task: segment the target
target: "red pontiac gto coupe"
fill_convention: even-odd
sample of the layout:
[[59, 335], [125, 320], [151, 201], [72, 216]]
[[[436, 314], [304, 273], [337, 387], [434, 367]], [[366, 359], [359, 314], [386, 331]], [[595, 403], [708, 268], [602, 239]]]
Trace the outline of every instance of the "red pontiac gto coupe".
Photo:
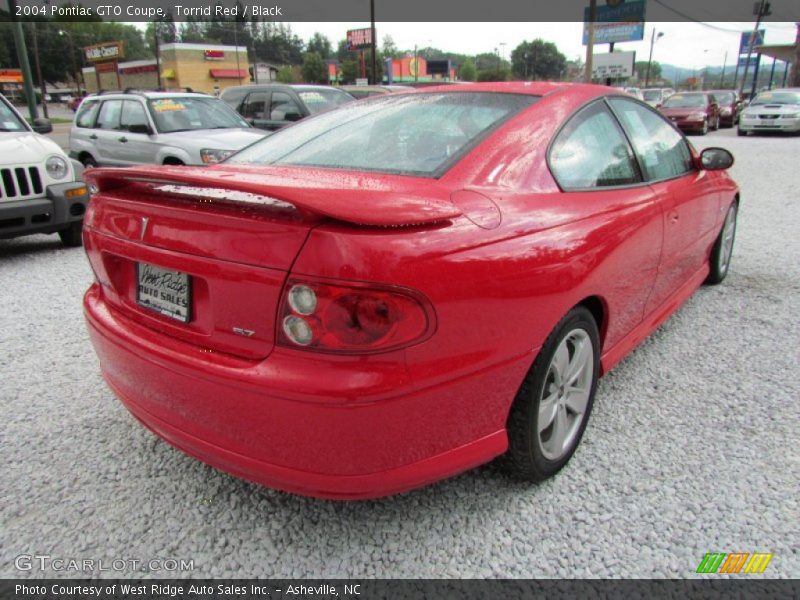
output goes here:
[[494, 83], [423, 90], [368, 99], [303, 121], [258, 142], [214, 167], [143, 167], [86, 171], [94, 195], [85, 219], [84, 244], [96, 278], [83, 300], [90, 333], [106, 380], [137, 419], [169, 442], [217, 468], [279, 489], [327, 498], [367, 498], [399, 492], [447, 477], [498, 457], [511, 472], [533, 481], [552, 476], [571, 458], [586, 427], [598, 380], [683, 303], [702, 282], [720, 283], [729, 268], [739, 199], [738, 188], [724, 171], [734, 160], [726, 150], [712, 147], [699, 154], [658, 112], [627, 94], [606, 87], [549, 83]]

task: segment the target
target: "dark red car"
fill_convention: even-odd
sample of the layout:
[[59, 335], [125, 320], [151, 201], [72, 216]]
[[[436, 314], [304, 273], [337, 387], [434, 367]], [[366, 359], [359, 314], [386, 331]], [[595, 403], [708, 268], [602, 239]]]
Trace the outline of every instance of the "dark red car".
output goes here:
[[219, 165], [203, 168], [162, 166], [87, 170], [94, 195], [85, 219], [84, 244], [96, 279], [83, 299], [89, 330], [105, 379], [129, 410], [150, 429], [185, 452], [235, 475], [297, 493], [330, 498], [367, 498], [403, 491], [447, 477], [496, 458], [512, 473], [535, 482], [555, 474], [570, 459], [586, 428], [598, 380], [682, 304], [702, 282], [719, 283], [729, 270], [740, 192], [724, 170], [734, 161], [727, 151], [711, 147], [700, 154], [653, 108], [611, 87], [551, 83], [490, 83], [436, 88], [363, 100], [304, 120], [253, 145]]
[[699, 133], [704, 136], [709, 129], [716, 130], [720, 125], [720, 113], [719, 106], [712, 94], [703, 92], [683, 92], [670, 95], [658, 109], [682, 131]]
[[725, 90], [715, 90], [710, 92], [715, 99], [719, 107], [719, 122], [721, 127], [731, 128], [739, 121], [739, 115], [744, 104], [739, 100], [738, 95], [735, 91]]

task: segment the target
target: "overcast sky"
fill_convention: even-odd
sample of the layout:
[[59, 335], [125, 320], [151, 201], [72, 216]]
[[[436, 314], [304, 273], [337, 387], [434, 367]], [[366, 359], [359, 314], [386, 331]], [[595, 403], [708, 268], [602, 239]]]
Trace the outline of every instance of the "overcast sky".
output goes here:
[[[582, 23], [423, 23], [377, 23], [376, 25], [379, 42], [386, 34], [391, 35], [399, 49], [412, 49], [416, 43], [419, 47], [432, 46], [444, 50], [468, 54], [497, 51], [508, 58], [513, 48], [523, 41], [539, 38], [555, 43], [570, 60], [586, 54], [582, 44]], [[645, 30], [645, 41], [618, 43], [616, 49], [635, 51], [637, 60], [647, 60], [653, 27], [665, 35], [654, 45], [653, 60], [688, 68], [700, 68], [710, 65], [722, 65], [727, 50], [727, 65], [733, 65], [738, 48], [741, 31], [751, 31], [755, 23], [676, 23], [647, 23]], [[326, 35], [335, 45], [345, 37], [346, 29], [368, 27], [370, 23], [291, 23], [293, 31], [307, 41], [316, 30]], [[795, 23], [768, 23], [762, 27], [766, 29], [765, 44], [793, 43], [796, 35]], [[595, 52], [607, 52], [608, 45], [597, 45]]]

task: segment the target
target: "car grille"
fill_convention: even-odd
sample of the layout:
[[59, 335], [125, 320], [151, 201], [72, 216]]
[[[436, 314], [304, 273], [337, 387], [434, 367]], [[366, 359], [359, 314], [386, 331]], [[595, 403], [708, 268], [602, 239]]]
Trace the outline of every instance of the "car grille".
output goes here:
[[758, 116], [761, 119], [768, 119], [768, 120], [780, 118], [778, 114], [763, 114]]
[[4, 168], [0, 169], [0, 199], [24, 199], [30, 197], [40, 196], [43, 191], [42, 181], [38, 167], [31, 166], [29, 167], [20, 167]]

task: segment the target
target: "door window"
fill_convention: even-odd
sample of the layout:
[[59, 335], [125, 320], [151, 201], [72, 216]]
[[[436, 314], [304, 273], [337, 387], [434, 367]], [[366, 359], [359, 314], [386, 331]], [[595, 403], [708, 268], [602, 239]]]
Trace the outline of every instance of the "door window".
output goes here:
[[549, 159], [550, 166], [556, 179], [562, 188], [569, 189], [595, 188], [635, 184], [642, 181], [632, 150], [615, 119], [603, 102], [595, 102], [572, 118], [558, 135], [550, 150]]
[[120, 117], [122, 110], [122, 100], [109, 100], [102, 103], [97, 121], [96, 127], [101, 129], [116, 130], [120, 129]]
[[628, 135], [645, 171], [648, 180], [657, 181], [679, 177], [693, 170], [692, 158], [685, 138], [667, 121], [660, 115], [649, 108], [629, 99], [619, 98], [610, 98], [609, 101]]
[[143, 106], [140, 102], [134, 101], [124, 101], [121, 114], [120, 124], [123, 129], [126, 129], [132, 125], [148, 125], [147, 117]]
[[266, 102], [267, 94], [266, 92], [256, 92], [249, 94], [242, 106], [242, 116], [248, 119], [265, 119], [264, 114]]

